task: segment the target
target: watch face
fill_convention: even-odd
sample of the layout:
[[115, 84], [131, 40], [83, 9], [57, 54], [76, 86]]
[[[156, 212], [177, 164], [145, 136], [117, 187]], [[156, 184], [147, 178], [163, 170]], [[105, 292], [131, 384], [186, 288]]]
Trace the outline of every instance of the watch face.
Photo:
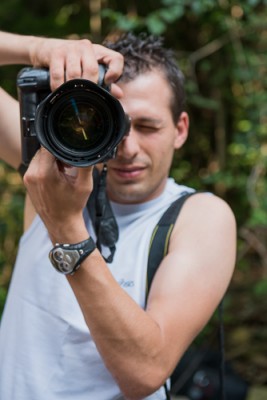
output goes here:
[[80, 258], [80, 254], [79, 254], [78, 250], [70, 250], [60, 247], [56, 247], [51, 251], [49, 255], [51, 262], [56, 269], [60, 272], [64, 274], [69, 274], [73, 272]]
[[89, 238], [85, 240], [75, 244], [58, 244], [50, 251], [49, 256], [51, 262], [54, 267], [57, 271], [66, 275], [69, 274], [73, 274], [79, 267], [86, 257], [90, 255], [96, 248], [96, 244], [90, 236]]

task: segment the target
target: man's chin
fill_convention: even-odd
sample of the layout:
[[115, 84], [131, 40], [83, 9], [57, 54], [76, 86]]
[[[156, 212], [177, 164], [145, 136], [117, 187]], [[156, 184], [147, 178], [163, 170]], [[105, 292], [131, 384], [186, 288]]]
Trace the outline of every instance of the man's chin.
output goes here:
[[115, 202], [123, 204], [133, 204], [145, 202], [148, 195], [146, 191], [142, 190], [142, 188], [135, 184], [130, 184], [132, 183], [128, 182], [123, 185], [123, 187], [114, 187], [113, 185], [112, 190], [108, 190], [108, 193], [109, 199]]

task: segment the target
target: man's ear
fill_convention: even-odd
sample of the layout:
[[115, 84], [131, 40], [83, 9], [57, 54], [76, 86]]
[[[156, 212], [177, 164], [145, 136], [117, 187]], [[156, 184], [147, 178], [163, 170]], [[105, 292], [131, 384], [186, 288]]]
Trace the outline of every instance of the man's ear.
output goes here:
[[187, 113], [186, 112], [182, 112], [176, 125], [177, 135], [176, 133], [175, 144], [174, 142], [175, 149], [177, 149], [181, 148], [187, 139], [189, 130], [189, 117]]

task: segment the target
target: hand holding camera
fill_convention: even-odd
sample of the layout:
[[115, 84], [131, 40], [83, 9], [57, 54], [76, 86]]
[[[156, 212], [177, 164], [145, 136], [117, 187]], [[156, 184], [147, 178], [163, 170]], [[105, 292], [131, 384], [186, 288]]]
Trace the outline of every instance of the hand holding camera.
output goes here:
[[75, 79], [68, 81], [51, 93], [49, 86], [49, 70], [39, 68], [25, 68], [20, 71], [17, 80], [18, 95], [20, 103], [22, 150], [22, 161], [24, 165], [28, 166], [37, 149], [42, 145], [58, 159], [66, 164], [79, 167], [83, 167], [106, 161], [115, 156], [117, 146], [129, 129], [129, 121], [117, 99], [112, 96], [104, 85], [105, 67], [100, 64], [99, 69], [100, 80], [98, 85], [85, 79]]

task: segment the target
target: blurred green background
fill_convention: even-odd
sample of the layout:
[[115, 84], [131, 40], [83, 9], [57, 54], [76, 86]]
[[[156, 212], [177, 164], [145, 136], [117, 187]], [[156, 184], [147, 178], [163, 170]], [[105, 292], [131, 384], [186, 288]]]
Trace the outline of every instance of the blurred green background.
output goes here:
[[[132, 30], [136, 32], [143, 31], [164, 35], [166, 45], [174, 48], [180, 65], [186, 77], [187, 101], [191, 122], [189, 139], [185, 147], [175, 157], [171, 174], [177, 181], [200, 189], [213, 191], [228, 202], [236, 215], [238, 227], [238, 253], [236, 270], [226, 298], [225, 324], [226, 328], [226, 357], [233, 362], [236, 369], [251, 385], [267, 385], [267, 231], [266, 227], [267, 209], [267, 185], [266, 181], [267, 151], [267, 5], [267, 0], [245, 0], [241, 2], [229, 0], [129, 0], [125, 1], [107, 0], [48, 0], [44, 2], [33, 0], [0, 0], [0, 29], [23, 34], [60, 37], [86, 37], [99, 43], [110, 33]], [[0, 308], [3, 308], [15, 258], [19, 238], [22, 232], [24, 191], [20, 178], [16, 172], [4, 164], [0, 164]], [[16, 97], [16, 74], [22, 66], [0, 67], [0, 85]], [[206, 334], [216, 328], [216, 317]]]

